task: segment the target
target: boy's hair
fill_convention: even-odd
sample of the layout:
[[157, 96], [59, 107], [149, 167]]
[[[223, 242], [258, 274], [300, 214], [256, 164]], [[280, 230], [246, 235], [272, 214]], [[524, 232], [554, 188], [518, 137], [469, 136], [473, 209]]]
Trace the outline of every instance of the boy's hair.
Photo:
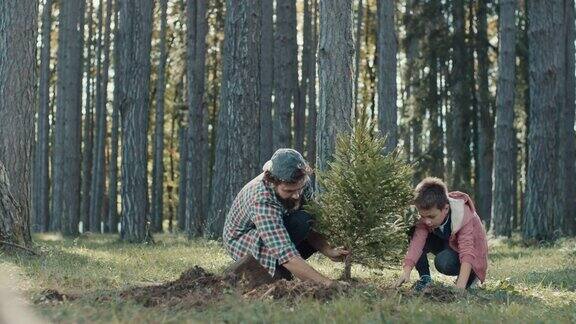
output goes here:
[[446, 184], [440, 179], [435, 177], [427, 177], [420, 182], [416, 187], [414, 191], [414, 205], [419, 209], [429, 209], [434, 207], [441, 209], [445, 207], [449, 202], [448, 197], [448, 192]]

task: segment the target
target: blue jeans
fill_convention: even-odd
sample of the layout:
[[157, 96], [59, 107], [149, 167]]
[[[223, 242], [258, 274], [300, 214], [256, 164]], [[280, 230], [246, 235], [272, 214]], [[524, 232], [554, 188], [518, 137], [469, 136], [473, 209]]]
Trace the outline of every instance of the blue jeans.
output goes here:
[[[448, 240], [444, 240], [437, 236], [431, 233], [429, 233], [427, 237], [425, 245], [422, 254], [417, 262], [415, 267], [420, 276], [426, 275], [430, 275], [430, 271], [427, 254], [432, 252], [435, 256], [434, 263], [436, 269], [441, 273], [450, 276], [455, 276], [459, 275], [460, 268], [461, 264], [459, 258], [459, 254], [448, 245]], [[470, 286], [476, 277], [475, 273], [472, 270], [466, 287]], [[411, 238], [413, 234], [415, 227], [412, 227], [409, 232]]]
[[[300, 255], [303, 259], [307, 259], [318, 250], [311, 246], [307, 240], [308, 235], [312, 229], [313, 218], [310, 214], [303, 210], [298, 210], [286, 214], [283, 218], [283, 222], [291, 240], [294, 244]], [[284, 267], [281, 265], [277, 265], [276, 273], [283, 278], [289, 280], [293, 278], [292, 274]]]

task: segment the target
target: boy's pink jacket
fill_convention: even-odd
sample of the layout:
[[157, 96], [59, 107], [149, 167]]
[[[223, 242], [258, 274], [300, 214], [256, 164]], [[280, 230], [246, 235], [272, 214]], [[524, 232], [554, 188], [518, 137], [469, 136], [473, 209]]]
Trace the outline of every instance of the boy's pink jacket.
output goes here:
[[[459, 254], [460, 262], [467, 262], [471, 264], [474, 272], [483, 283], [486, 277], [488, 248], [485, 229], [479, 217], [476, 212], [473, 202], [467, 194], [458, 191], [448, 193], [451, 212], [451, 226], [452, 232], [449, 238], [449, 246]], [[428, 235], [433, 229], [425, 225], [422, 221], [418, 221], [409, 247], [405, 257], [404, 264], [406, 266], [414, 267], [421, 255]]]

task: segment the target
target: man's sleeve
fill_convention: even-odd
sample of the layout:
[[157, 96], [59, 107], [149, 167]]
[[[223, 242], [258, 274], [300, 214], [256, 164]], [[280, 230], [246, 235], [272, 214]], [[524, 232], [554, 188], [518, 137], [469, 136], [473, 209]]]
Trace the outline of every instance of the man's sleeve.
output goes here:
[[299, 256], [299, 254], [291, 240], [282, 220], [282, 211], [280, 208], [268, 203], [265, 201], [256, 201], [253, 205], [253, 221], [259, 234], [259, 236], [270, 253], [278, 260], [278, 264], [284, 264], [294, 257]]

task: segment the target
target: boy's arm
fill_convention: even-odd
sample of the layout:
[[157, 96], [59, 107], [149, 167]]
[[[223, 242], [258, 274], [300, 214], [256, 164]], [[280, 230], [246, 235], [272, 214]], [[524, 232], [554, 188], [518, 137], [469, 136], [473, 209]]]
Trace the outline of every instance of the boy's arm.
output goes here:
[[465, 289], [471, 273], [472, 269], [472, 268], [471, 264], [467, 262], [463, 262], [460, 267], [460, 272], [456, 283], [456, 287], [461, 289]]

